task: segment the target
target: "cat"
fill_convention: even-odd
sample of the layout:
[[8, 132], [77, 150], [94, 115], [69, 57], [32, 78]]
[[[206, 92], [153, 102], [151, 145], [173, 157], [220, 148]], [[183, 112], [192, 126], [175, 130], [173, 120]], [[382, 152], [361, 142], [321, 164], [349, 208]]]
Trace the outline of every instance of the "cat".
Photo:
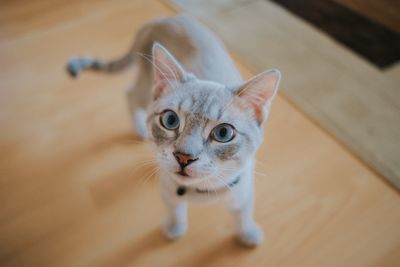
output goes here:
[[149, 22], [138, 31], [133, 45], [127, 54], [117, 60], [103, 61], [89, 57], [79, 57], [71, 59], [67, 65], [68, 72], [75, 77], [84, 69], [111, 72], [119, 71], [134, 63], [138, 66], [138, 74], [134, 85], [127, 95], [134, 128], [137, 135], [144, 139], [148, 139], [155, 147], [157, 161], [160, 168], [160, 190], [167, 214], [162, 230], [169, 239], [175, 239], [183, 235], [187, 230], [187, 202], [223, 202], [233, 214], [238, 239], [245, 245], [253, 247], [263, 242], [263, 232], [253, 219], [254, 187], [253, 183], [254, 175], [255, 154], [263, 139], [263, 123], [268, 117], [272, 101], [277, 92], [281, 77], [279, 70], [273, 69], [260, 73], [247, 81], [243, 81], [240, 74], [219, 38], [202, 24], [185, 14], [157, 19]]

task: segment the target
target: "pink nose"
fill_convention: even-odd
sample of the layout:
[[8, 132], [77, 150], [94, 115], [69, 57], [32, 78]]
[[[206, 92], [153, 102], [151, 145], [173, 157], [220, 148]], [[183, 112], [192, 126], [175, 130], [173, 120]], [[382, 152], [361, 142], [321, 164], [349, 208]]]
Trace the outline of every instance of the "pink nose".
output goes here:
[[197, 160], [199, 159], [197, 158], [195, 158], [188, 154], [183, 153], [179, 152], [173, 152], [173, 154], [181, 168], [183, 169], [188, 165]]

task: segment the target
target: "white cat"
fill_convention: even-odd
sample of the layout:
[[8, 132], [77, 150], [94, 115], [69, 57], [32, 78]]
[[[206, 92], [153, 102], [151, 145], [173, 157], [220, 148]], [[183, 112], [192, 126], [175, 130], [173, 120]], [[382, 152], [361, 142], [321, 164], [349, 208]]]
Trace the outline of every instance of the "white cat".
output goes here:
[[162, 229], [168, 238], [174, 239], [184, 234], [187, 229], [187, 202], [223, 201], [233, 213], [239, 239], [244, 245], [253, 246], [260, 244], [264, 238], [262, 232], [253, 219], [253, 205], [254, 193], [253, 186], [255, 154], [263, 139], [262, 123], [267, 119], [272, 101], [277, 91], [281, 76], [280, 72], [275, 69], [264, 72], [243, 83], [238, 71], [220, 40], [200, 23], [183, 15], [159, 19], [148, 23], [137, 33], [133, 46], [127, 54], [121, 58], [110, 62], [105, 62], [86, 57], [72, 59], [68, 65], [69, 72], [75, 77], [83, 68], [110, 72], [120, 70], [133, 63], [138, 64], [139, 72], [134, 87], [127, 93], [134, 126], [138, 135], [149, 140], [154, 144], [160, 169], [160, 183], [161, 195], [167, 210], [167, 219]]

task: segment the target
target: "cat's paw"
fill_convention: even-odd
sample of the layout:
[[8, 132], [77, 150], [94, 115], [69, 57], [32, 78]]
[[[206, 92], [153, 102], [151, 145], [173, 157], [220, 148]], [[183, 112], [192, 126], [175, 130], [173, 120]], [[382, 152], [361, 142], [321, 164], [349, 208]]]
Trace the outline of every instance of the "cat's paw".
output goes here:
[[263, 232], [258, 225], [254, 224], [253, 225], [244, 231], [245, 232], [240, 233], [238, 237], [241, 244], [242, 244], [249, 247], [254, 247], [261, 244], [263, 241], [263, 236], [264, 236]]
[[162, 230], [164, 234], [168, 239], [173, 240], [174, 240], [180, 237], [186, 233], [187, 229], [187, 224], [183, 223], [175, 224], [168, 224], [168, 223], [163, 225]]

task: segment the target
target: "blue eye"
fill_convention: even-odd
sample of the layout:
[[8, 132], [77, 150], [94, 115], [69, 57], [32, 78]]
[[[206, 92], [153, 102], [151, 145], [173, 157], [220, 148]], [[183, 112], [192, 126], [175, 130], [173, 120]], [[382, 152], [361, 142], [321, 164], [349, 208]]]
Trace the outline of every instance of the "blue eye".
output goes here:
[[167, 110], [161, 113], [160, 122], [163, 127], [169, 130], [174, 130], [178, 128], [180, 123], [178, 115], [173, 111], [171, 110]]
[[224, 123], [217, 126], [212, 130], [211, 135], [212, 139], [213, 139], [218, 142], [225, 143], [231, 141], [235, 136], [235, 129], [232, 125]]

